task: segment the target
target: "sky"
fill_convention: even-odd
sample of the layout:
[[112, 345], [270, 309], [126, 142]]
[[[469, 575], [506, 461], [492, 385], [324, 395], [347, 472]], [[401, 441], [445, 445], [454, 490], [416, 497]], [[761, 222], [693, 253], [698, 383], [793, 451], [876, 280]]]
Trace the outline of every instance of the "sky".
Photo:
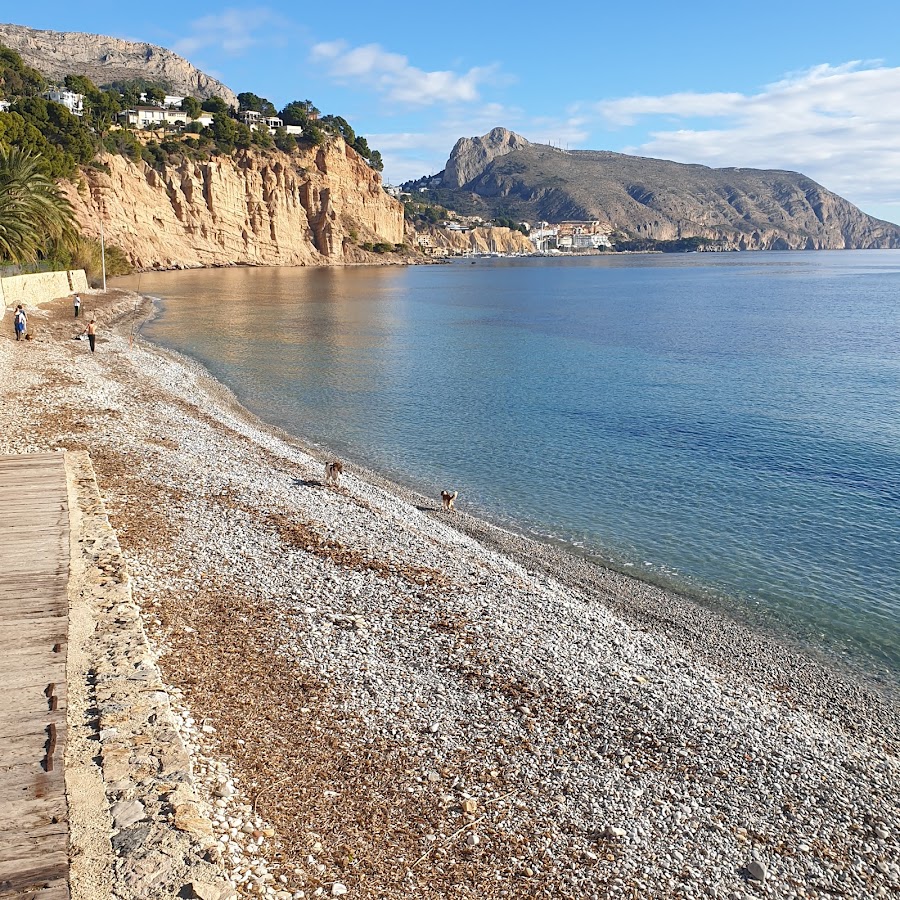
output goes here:
[[294, 99], [310, 99], [322, 112], [342, 116], [384, 156], [384, 181], [395, 184], [441, 171], [456, 141], [503, 125], [532, 141], [574, 149], [608, 150], [719, 167], [756, 167], [800, 171], [879, 218], [900, 221], [900, 1], [874, 0], [856, 4], [831, 0], [725, 4], [721, 2], [555, 3], [414, 2], [364, 3], [353, 0], [302, 5], [285, 0], [222, 4], [167, 0], [146, 3], [45, 1], [33, 8], [1, 0], [0, 21], [54, 30], [98, 33], [161, 45], [178, 53], [237, 92], [249, 91], [270, 99], [278, 109]]

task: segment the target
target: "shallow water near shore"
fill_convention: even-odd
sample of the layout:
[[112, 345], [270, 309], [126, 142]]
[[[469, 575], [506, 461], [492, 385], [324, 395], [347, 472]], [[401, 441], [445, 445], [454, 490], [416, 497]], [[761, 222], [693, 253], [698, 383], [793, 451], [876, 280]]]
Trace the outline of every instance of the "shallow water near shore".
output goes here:
[[463, 262], [442, 266], [323, 269], [237, 269], [145, 274], [118, 282], [160, 298], [160, 314], [143, 328], [145, 337], [198, 359], [260, 417], [435, 496], [445, 487], [460, 490], [460, 504], [495, 521], [575, 547], [630, 573], [692, 593], [809, 644], [848, 656], [864, 669], [897, 679], [900, 656], [900, 251], [716, 254]]

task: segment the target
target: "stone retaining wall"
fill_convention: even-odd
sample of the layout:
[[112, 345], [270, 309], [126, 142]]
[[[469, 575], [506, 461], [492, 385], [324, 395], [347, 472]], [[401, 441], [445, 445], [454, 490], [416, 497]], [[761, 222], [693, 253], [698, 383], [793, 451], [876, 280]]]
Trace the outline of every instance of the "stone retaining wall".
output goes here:
[[77, 292], [87, 292], [89, 288], [85, 270], [75, 270], [48, 272], [4, 277], [0, 278], [0, 319], [8, 306], [12, 310], [20, 303], [26, 307], [36, 305]]
[[101, 896], [122, 900], [159, 900], [177, 897], [228, 900], [236, 895], [225, 875], [211, 824], [198, 803], [188, 754], [177, 731], [170, 702], [146, 638], [116, 534], [109, 523], [87, 452], [66, 452], [66, 463], [72, 533], [68, 686], [70, 699], [68, 710], [70, 738], [66, 750], [66, 777], [71, 839], [71, 895], [74, 900], [96, 900]]

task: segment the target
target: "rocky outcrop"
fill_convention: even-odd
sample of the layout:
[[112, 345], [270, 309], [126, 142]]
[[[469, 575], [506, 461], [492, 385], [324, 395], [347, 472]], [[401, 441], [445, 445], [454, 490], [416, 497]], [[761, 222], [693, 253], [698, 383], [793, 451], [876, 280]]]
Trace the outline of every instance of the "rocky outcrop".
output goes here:
[[494, 160], [521, 148], [528, 146], [529, 142], [520, 136], [502, 127], [497, 127], [482, 137], [460, 138], [454, 147], [442, 176], [442, 184], [452, 189], [461, 187], [477, 176]]
[[536, 252], [534, 245], [523, 233], [504, 227], [478, 227], [466, 232], [452, 231], [438, 226], [419, 230], [409, 241], [411, 245], [422, 235], [427, 235], [431, 247], [444, 250], [453, 255], [470, 253], [483, 254], [494, 252], [505, 255], [518, 254], [532, 254]]
[[172, 93], [189, 95], [203, 99], [218, 96], [237, 108], [238, 103], [235, 93], [219, 81], [205, 74], [182, 57], [169, 50], [152, 44], [87, 33], [38, 30], [11, 24], [0, 24], [0, 43], [18, 52], [25, 63], [52, 79], [61, 79], [68, 74], [84, 75], [100, 86], [117, 81], [144, 79], [165, 84]]
[[665, 240], [693, 237], [707, 238], [728, 249], [805, 249], [900, 248], [900, 227], [871, 217], [806, 176], [790, 171], [706, 167], [597, 151], [567, 151], [530, 142], [504, 129], [495, 129], [484, 137], [458, 140], [444, 171], [435, 179], [440, 184], [439, 202], [467, 213], [510, 216], [526, 221], [598, 220], [632, 237]]
[[91, 237], [99, 237], [102, 217], [107, 242], [120, 246], [136, 269], [233, 265], [325, 265], [367, 260], [359, 246], [363, 241], [399, 243], [403, 241], [403, 206], [384, 192], [379, 175], [339, 138], [324, 145], [289, 155], [275, 151], [240, 151], [234, 156], [218, 156], [205, 161], [182, 160], [178, 165], [155, 168], [117, 155], [102, 157], [108, 173], [92, 167], [85, 168], [82, 182], [65, 186], [82, 230]]

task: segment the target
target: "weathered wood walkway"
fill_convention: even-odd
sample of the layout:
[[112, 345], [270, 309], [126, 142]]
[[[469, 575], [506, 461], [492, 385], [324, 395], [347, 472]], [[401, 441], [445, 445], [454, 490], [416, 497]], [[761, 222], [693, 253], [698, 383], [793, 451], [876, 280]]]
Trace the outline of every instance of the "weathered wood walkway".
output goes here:
[[68, 900], [68, 832], [63, 760], [66, 731], [66, 693], [65, 676], [68, 623], [69, 522], [64, 457], [62, 452], [0, 457], [0, 898], [40, 898], [44, 900]]

